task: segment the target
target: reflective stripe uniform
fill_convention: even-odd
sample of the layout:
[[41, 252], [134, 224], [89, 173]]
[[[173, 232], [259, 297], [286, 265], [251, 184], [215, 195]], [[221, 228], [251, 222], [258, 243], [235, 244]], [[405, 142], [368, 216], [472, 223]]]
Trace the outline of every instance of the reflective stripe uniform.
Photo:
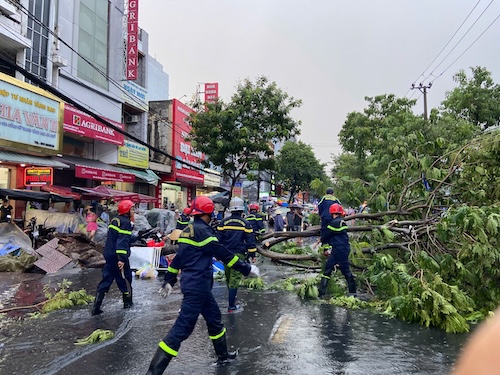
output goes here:
[[181, 290], [184, 295], [179, 316], [167, 335], [159, 345], [168, 354], [176, 356], [182, 342], [189, 337], [195, 326], [200, 313], [206, 321], [209, 335], [211, 340], [216, 340], [225, 335], [225, 329], [221, 320], [221, 313], [211, 291], [213, 283], [212, 259], [215, 257], [225, 263], [226, 268], [233, 268], [245, 275], [249, 274], [251, 267], [229, 251], [220, 243], [213, 229], [200, 218], [196, 217], [182, 232], [178, 241], [179, 248], [165, 275], [164, 284], [169, 283], [173, 286], [176, 282], [178, 273], [182, 270], [180, 281]]
[[186, 215], [183, 213], [182, 212], [179, 218], [176, 223], [176, 228], [174, 229], [183, 230], [186, 228], [190, 221], [190, 218]]
[[122, 293], [129, 293], [126, 281], [123, 279], [122, 274], [117, 265], [118, 261], [124, 262], [123, 273], [131, 286], [132, 278], [129, 260], [133, 226], [128, 216], [120, 215], [111, 221], [108, 227], [108, 231], [107, 238], [104, 250], [104, 255], [106, 262], [102, 272], [103, 278], [97, 288], [97, 292], [107, 292], [115, 279], [118, 287]]
[[321, 229], [325, 229], [332, 219], [332, 217], [329, 211], [331, 205], [335, 203], [341, 204], [339, 199], [334, 196], [335, 195], [328, 194], [324, 196], [323, 196], [319, 203], [318, 204], [318, 213], [321, 219]]
[[256, 235], [265, 233], [265, 229], [262, 215], [258, 213], [249, 213], [251, 214], [247, 215], [246, 219], [251, 225]]
[[332, 251], [328, 258], [325, 266], [325, 270], [322, 276], [324, 278], [330, 278], [335, 265], [339, 265], [340, 270], [348, 282], [349, 283], [352, 279], [353, 276], [351, 272], [348, 258], [350, 253], [350, 245], [347, 231], [348, 227], [341, 216], [340, 216], [331, 220], [323, 234], [321, 236], [322, 243], [332, 245]]

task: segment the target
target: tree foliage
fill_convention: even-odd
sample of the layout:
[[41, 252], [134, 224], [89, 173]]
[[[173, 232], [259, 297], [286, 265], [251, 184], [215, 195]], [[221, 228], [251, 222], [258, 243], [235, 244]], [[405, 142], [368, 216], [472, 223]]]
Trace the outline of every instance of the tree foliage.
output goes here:
[[289, 141], [284, 144], [276, 158], [276, 180], [282, 184], [284, 189], [290, 193], [289, 201], [292, 202], [295, 195], [299, 192], [308, 190], [311, 183], [315, 178], [325, 179], [326, 175], [323, 164], [316, 158], [310, 145], [300, 142], [293, 142]]
[[279, 88], [275, 82], [271, 82], [265, 77], [259, 77], [253, 82], [247, 79], [237, 85], [236, 92], [228, 103], [220, 99], [214, 103], [205, 103], [206, 107], [200, 108], [188, 117], [192, 128], [189, 138], [194, 149], [205, 154], [207, 167], [210, 162], [221, 168], [224, 176], [231, 178], [231, 188], [240, 177], [252, 169], [265, 170], [273, 167], [274, 158], [274, 150], [272, 142], [284, 141], [299, 134], [299, 128], [300, 122], [293, 119], [290, 111], [301, 106], [301, 101], [293, 98]]
[[[352, 248], [351, 261], [358, 270], [358, 282], [375, 291], [385, 313], [405, 320], [438, 327], [450, 332], [463, 332], [469, 330], [469, 322], [482, 318], [500, 304], [500, 234], [500, 130], [482, 131], [495, 125], [494, 102], [498, 103], [497, 86], [489, 80], [491, 74], [476, 67], [472, 81], [459, 72], [459, 87], [449, 94], [439, 110], [433, 110], [428, 121], [412, 112], [413, 101], [389, 95], [367, 98], [367, 108], [362, 112], [349, 113], [339, 137], [344, 153], [335, 158], [332, 176], [336, 195], [345, 203], [355, 206], [364, 200], [369, 201], [370, 213], [346, 217], [345, 221], [354, 220], [350, 227]], [[463, 108], [468, 103], [474, 105]]]
[[494, 83], [490, 72], [486, 69], [482, 67], [471, 67], [472, 77], [468, 78], [464, 70], [459, 71], [454, 77], [459, 86], [446, 94], [446, 99], [443, 103], [444, 109], [458, 119], [463, 119], [483, 129], [486, 129], [500, 124], [500, 85]]

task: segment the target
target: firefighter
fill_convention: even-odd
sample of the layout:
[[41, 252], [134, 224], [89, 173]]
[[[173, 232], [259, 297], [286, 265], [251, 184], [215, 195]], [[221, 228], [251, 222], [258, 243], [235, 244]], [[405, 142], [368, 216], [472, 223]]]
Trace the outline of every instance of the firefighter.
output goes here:
[[330, 214], [329, 210], [332, 204], [336, 203], [341, 204], [338, 198], [333, 195], [333, 188], [330, 187], [326, 189], [326, 195], [322, 197], [318, 205], [318, 213], [321, 219], [321, 224], [320, 235], [325, 231], [332, 218], [331, 214]]
[[325, 231], [321, 235], [321, 239], [322, 243], [331, 245], [332, 248], [325, 265], [325, 270], [321, 277], [319, 292], [319, 296], [322, 297], [325, 295], [329, 279], [335, 266], [338, 265], [347, 282], [349, 295], [356, 296], [356, 286], [354, 277], [350, 269], [349, 261], [350, 245], [347, 231], [348, 227], [343, 219], [344, 211], [340, 204], [335, 203], [330, 206], [329, 211], [333, 218], [327, 226]]
[[106, 262], [102, 272], [102, 279], [97, 288], [97, 292], [92, 311], [92, 315], [97, 315], [103, 312], [100, 308], [106, 293], [108, 292], [114, 280], [123, 295], [124, 310], [132, 307], [132, 274], [129, 261], [130, 251], [130, 246], [132, 239], [132, 233], [134, 218], [134, 203], [129, 200], [124, 200], [119, 202], [118, 207], [118, 217], [112, 219], [108, 227], [108, 231], [107, 238], [104, 250], [104, 255]]
[[170, 331], [160, 343], [148, 369], [147, 375], [158, 375], [163, 373], [172, 358], [177, 356], [181, 343], [190, 336], [196, 324], [199, 315], [201, 314], [206, 322], [209, 336], [212, 341], [219, 363], [223, 363], [236, 357], [236, 353], [227, 351], [226, 330], [221, 320], [221, 313], [211, 291], [213, 283], [212, 258], [215, 257], [224, 262], [227, 268], [232, 268], [242, 273], [246, 276], [259, 277], [259, 269], [255, 266], [242, 261], [225, 248], [218, 240], [214, 231], [209, 225], [214, 209], [214, 204], [211, 199], [205, 196], [198, 196], [191, 203], [191, 215], [195, 218], [182, 232], [178, 241], [179, 247], [175, 257], [167, 270], [160, 294], [165, 297], [169, 295], [177, 280], [177, 276], [182, 269], [180, 284], [183, 297], [180, 313]]
[[[217, 227], [217, 231], [219, 240], [229, 251], [238, 257], [241, 261], [249, 260], [254, 264], [256, 260], [256, 248], [254, 231], [250, 223], [242, 217], [244, 210], [244, 203], [242, 199], [238, 197], [233, 197], [230, 202], [229, 209], [231, 215], [221, 221]], [[228, 290], [228, 312], [235, 312], [241, 308], [236, 302], [237, 291], [242, 277], [240, 273], [230, 268], [225, 268], [225, 273]]]
[[258, 204], [254, 203], [250, 204], [249, 209], [250, 213], [246, 216], [246, 220], [250, 223], [254, 231], [255, 235], [256, 236], [257, 236], [264, 233], [265, 229], [263, 220], [263, 216], [259, 213], [258, 212], [259, 208]]
[[176, 222], [176, 228], [174, 228], [182, 231], [189, 223], [190, 219], [189, 215], [190, 215], [191, 210], [189, 206], [186, 206], [180, 215]]

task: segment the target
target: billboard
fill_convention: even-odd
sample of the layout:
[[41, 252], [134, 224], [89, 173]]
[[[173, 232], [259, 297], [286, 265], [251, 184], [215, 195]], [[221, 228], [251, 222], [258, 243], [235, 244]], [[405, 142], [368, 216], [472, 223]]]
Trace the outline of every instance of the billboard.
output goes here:
[[42, 152], [46, 154], [56, 154], [60, 152], [62, 145], [63, 132], [62, 125], [64, 105], [60, 99], [39, 88], [18, 80], [10, 76], [0, 73], [0, 146], [14, 147], [24, 151], [31, 151]]
[[134, 167], [147, 169], [149, 166], [149, 148], [132, 141], [125, 141], [123, 146], [118, 147], [118, 158], [117, 160], [118, 164]]
[[205, 98], [205, 102], [211, 103], [215, 102], [218, 98], [218, 83], [205, 83], [204, 92]]
[[[202, 169], [201, 161], [203, 160], [204, 155], [193, 150], [190, 143], [186, 139], [191, 131], [191, 127], [187, 121], [187, 118], [193, 110], [175, 98], [172, 102], [173, 107], [172, 112], [172, 118], [173, 130], [172, 134], [173, 142], [173, 156], [178, 160], [183, 161]], [[203, 185], [204, 180], [204, 176], [200, 170], [191, 167], [177, 161], [172, 169], [175, 180], [197, 185]]]

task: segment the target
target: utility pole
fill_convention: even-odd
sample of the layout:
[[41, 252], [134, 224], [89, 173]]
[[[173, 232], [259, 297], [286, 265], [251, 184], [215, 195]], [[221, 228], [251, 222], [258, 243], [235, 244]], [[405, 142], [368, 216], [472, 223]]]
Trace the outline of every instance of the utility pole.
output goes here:
[[416, 87], [414, 83], [412, 83], [411, 88], [412, 90], [417, 89], [423, 93], [424, 101], [424, 118], [426, 122], [428, 119], [428, 117], [427, 112], [428, 114], [427, 105], [427, 89], [430, 89], [432, 86], [432, 82], [431, 82], [426, 86], [421, 83], [417, 86]]

